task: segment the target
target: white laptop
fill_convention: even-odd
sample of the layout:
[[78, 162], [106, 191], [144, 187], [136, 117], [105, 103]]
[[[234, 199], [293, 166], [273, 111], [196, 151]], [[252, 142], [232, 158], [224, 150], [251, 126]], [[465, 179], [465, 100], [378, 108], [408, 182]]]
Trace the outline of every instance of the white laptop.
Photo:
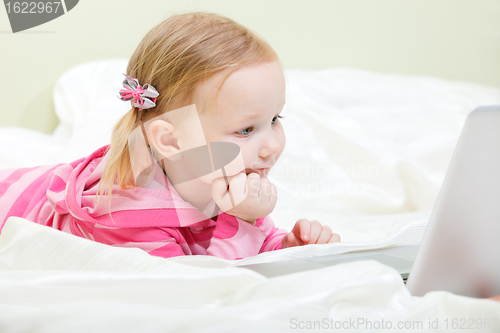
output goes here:
[[270, 277], [357, 260], [373, 259], [396, 269], [407, 282], [407, 287], [414, 296], [422, 296], [429, 291], [443, 290], [466, 296], [477, 297], [488, 297], [500, 295], [500, 105], [479, 107], [469, 114], [461, 134], [421, 244], [342, 254], [247, 265], [239, 266], [252, 269], [266, 276]]

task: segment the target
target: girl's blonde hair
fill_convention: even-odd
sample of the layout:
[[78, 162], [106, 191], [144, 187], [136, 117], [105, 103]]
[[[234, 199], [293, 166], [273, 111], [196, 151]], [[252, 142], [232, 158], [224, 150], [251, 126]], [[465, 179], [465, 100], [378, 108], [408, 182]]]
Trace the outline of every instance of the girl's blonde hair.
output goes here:
[[159, 93], [155, 107], [143, 110], [133, 107], [122, 117], [114, 127], [108, 152], [108, 161], [102, 176], [97, 193], [99, 197], [106, 192], [111, 196], [113, 183], [116, 181], [123, 190], [136, 186], [132, 169], [128, 144], [128, 139], [133, 130], [149, 119], [186, 105], [192, 98], [197, 85], [207, 79], [220, 72], [228, 72], [218, 89], [215, 98], [225, 80], [230, 74], [247, 65], [274, 61], [278, 61], [283, 66], [277, 54], [267, 42], [255, 33], [231, 19], [218, 14], [206, 12], [192, 12], [188, 13], [173, 15], [150, 30], [139, 44], [128, 63], [127, 74], [138, 79], [141, 85], [149, 82]]

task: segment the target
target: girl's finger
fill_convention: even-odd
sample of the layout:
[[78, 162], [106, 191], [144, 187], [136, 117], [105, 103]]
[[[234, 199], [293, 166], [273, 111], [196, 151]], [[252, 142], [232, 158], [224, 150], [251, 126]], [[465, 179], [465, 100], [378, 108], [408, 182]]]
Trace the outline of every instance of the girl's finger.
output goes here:
[[292, 232], [296, 238], [301, 240], [306, 243], [309, 241], [310, 237], [310, 222], [306, 219], [301, 219], [296, 222], [296, 223], [292, 230]]
[[311, 221], [310, 222], [310, 238], [308, 242], [308, 244], [316, 244], [319, 237], [322, 231], [322, 226], [318, 221], [314, 220], [313, 220]]
[[251, 173], [246, 176], [247, 192], [249, 195], [257, 197], [259, 194], [260, 189], [261, 185], [261, 182], [259, 174], [255, 173]]
[[212, 186], [212, 198], [217, 202], [221, 201], [223, 197], [227, 192], [227, 190], [226, 181], [222, 178], [218, 178], [213, 181]]
[[271, 192], [269, 202], [273, 207], [276, 205], [277, 201], [277, 190], [275, 185], [271, 183], [271, 187], [270, 190]]
[[259, 196], [264, 197], [268, 197], [270, 193], [270, 191], [269, 189], [271, 184], [268, 178], [262, 177], [264, 178], [260, 178], [260, 183]]
[[247, 177], [245, 173], [239, 173], [231, 178], [229, 182], [229, 187], [228, 192], [232, 197], [232, 202], [233, 204], [233, 201], [235, 206], [242, 202], [246, 197], [246, 190], [245, 192], [246, 181]]
[[290, 232], [285, 237], [285, 241], [286, 247], [300, 246], [304, 244], [301, 240], [296, 238], [294, 234]]
[[332, 235], [332, 231], [330, 227], [325, 225], [322, 227], [321, 233], [316, 242], [316, 244], [324, 244], [328, 243]]
[[327, 242], [329, 243], [340, 242], [341, 240], [341, 238], [339, 234], [335, 233], [334, 232], [331, 236], [329, 241]]
[[290, 243], [291, 245], [290, 237], [290, 233], [289, 233], [285, 235], [282, 240], [282, 247], [280, 248], [284, 249], [291, 246]]

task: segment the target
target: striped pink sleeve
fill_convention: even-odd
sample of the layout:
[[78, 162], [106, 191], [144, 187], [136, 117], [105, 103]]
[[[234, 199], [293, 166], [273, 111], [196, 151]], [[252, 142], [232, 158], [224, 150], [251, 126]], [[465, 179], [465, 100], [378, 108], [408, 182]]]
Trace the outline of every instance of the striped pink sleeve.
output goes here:
[[266, 234], [266, 238], [263, 243], [259, 253], [281, 249], [283, 237], [289, 232], [283, 229], [278, 229], [274, 224], [270, 216], [266, 216], [256, 221], [256, 226]]
[[96, 224], [93, 229], [92, 240], [109, 245], [120, 247], [133, 247], [142, 249], [152, 255], [166, 258], [184, 255], [191, 252], [189, 247], [185, 240], [180, 237], [178, 231], [173, 228], [126, 228], [120, 227], [116, 228], [108, 227], [102, 227]]
[[273, 223], [269, 216], [257, 220], [255, 226], [237, 217], [221, 212], [218, 216], [212, 239], [209, 247], [207, 251], [208, 254], [227, 259], [239, 259], [257, 255], [261, 252], [275, 250], [281, 248], [281, 240], [286, 233], [286, 231], [275, 228]]

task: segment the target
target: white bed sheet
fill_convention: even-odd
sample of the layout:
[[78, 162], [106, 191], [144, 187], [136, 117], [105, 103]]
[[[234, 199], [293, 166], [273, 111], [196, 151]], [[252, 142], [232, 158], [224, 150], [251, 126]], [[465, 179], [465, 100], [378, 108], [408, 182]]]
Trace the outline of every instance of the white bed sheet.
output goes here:
[[[269, 279], [235, 265], [314, 255], [340, 253], [370, 248], [419, 243], [467, 113], [479, 105], [500, 104], [500, 89], [463, 82], [444, 81], [436, 78], [383, 74], [346, 68], [337, 68], [321, 71], [287, 70], [287, 100], [282, 119], [287, 137], [287, 148], [268, 178], [278, 186], [279, 198], [275, 211], [271, 214], [277, 226], [290, 229], [298, 218], [317, 219], [342, 235], [342, 243], [294, 248], [266, 253], [238, 262], [203, 256], [193, 256], [164, 259], [152, 257], [138, 249], [117, 248], [99, 244], [16, 218], [8, 221], [0, 237], [0, 332], [100, 332], [235, 331], [288, 331], [319, 321], [326, 327], [324, 320], [356, 320], [360, 318], [391, 321], [407, 320], [422, 321], [425, 332], [437, 318], [442, 332], [447, 318], [450, 330], [453, 318], [480, 319], [500, 317], [500, 303], [463, 297], [444, 292], [434, 292], [420, 298], [409, 295], [396, 271], [375, 261], [362, 261]], [[0, 169], [73, 161], [108, 143], [112, 126], [128, 107], [116, 97], [126, 68], [126, 59], [113, 59], [83, 64], [70, 70], [61, 77], [54, 90], [54, 104], [61, 123], [52, 135], [16, 128], [0, 128]], [[486, 331], [498, 331], [499, 327], [491, 326]]]
[[[412, 297], [396, 271], [375, 261], [359, 261], [268, 279], [248, 269], [232, 267], [232, 262], [214, 257], [198, 256], [196, 261], [153, 257], [138, 249], [107, 246], [16, 218], [10, 218], [0, 238], [0, 331], [7, 332], [233, 332], [285, 332], [310, 327], [317, 328], [309, 331], [354, 331], [401, 332], [398, 325], [411, 331], [434, 332], [450, 332], [456, 318], [470, 324], [470, 317], [482, 327], [473, 332], [498, 332], [499, 302], [470, 298], [443, 292], [431, 292], [422, 297]], [[434, 326], [437, 321], [438, 330], [428, 329]]]

